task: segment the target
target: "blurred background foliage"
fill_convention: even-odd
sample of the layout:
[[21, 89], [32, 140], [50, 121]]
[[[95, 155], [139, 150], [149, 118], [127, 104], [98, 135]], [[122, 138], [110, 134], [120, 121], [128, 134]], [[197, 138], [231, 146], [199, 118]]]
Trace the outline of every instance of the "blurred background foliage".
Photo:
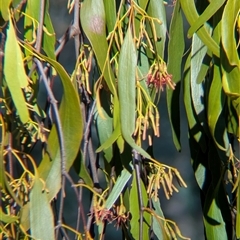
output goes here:
[[[239, 161], [240, 71], [239, 49], [240, 37], [240, 4], [239, 0], [193, 1], [178, 0], [169, 3], [159, 0], [119, 1], [109, 0], [94, 1], [2, 0], [0, 7], [1, 40], [0, 45], [1, 122], [0, 185], [0, 236], [4, 239], [106, 239], [112, 234], [117, 237], [127, 239], [210, 239], [240, 239]], [[188, 138], [192, 168], [190, 164], [186, 141]], [[175, 192], [188, 185], [190, 190], [181, 189], [178, 199]], [[199, 220], [201, 207], [203, 223]], [[200, 192], [198, 199], [197, 187]], [[186, 116], [183, 109], [184, 103]]]

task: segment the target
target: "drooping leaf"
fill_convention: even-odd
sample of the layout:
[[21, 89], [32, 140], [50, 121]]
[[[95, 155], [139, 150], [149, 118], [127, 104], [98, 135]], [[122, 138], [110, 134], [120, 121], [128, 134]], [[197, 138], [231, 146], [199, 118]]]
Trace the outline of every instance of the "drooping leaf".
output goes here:
[[138, 151], [142, 155], [147, 158], [150, 158], [149, 154], [148, 154], [140, 147], [135, 143], [132, 137], [135, 127], [135, 111], [136, 81], [135, 76], [136, 72], [137, 60], [136, 52], [134, 43], [132, 38], [131, 29], [129, 28], [125, 37], [120, 53], [119, 59], [118, 82], [118, 88], [120, 108], [120, 113], [121, 131], [123, 137], [130, 146]]
[[[72, 165], [76, 157], [79, 150], [80, 144], [83, 134], [83, 122], [78, 95], [71, 82], [70, 78], [62, 66], [58, 62], [39, 53], [36, 53], [34, 49], [26, 44], [24, 46], [26, 50], [30, 52], [33, 56], [38, 58], [43, 59], [54, 67], [58, 74], [61, 80], [63, 87], [63, 94], [59, 110], [59, 113], [62, 126], [62, 130], [64, 138], [66, 159], [66, 170], [68, 171]], [[46, 181], [46, 186], [49, 191], [48, 197], [50, 201], [56, 194], [59, 190], [61, 186], [61, 164], [60, 147], [59, 143], [57, 130], [54, 124], [49, 135], [47, 148], [47, 152], [45, 153], [38, 170], [40, 177]]]
[[168, 57], [168, 61], [167, 68], [169, 73], [172, 74], [172, 79], [176, 84], [176, 90], [167, 89], [167, 106], [172, 132], [173, 137], [173, 141], [177, 150], [179, 151], [181, 150], [180, 135], [180, 107], [179, 103], [180, 89], [180, 83], [182, 75], [181, 73], [182, 59], [185, 46], [184, 40], [183, 23], [182, 15], [179, 1], [177, 1], [174, 9], [173, 16], [171, 21], [169, 34]]
[[11, 18], [9, 21], [9, 27], [7, 31], [7, 35], [6, 39], [5, 50], [6, 53], [4, 65], [4, 73], [6, 82], [10, 92], [18, 114], [19, 114], [22, 123], [26, 123], [29, 119], [29, 114], [23, 92], [23, 89], [27, 87], [28, 83], [27, 77], [24, 68], [22, 56], [20, 48], [18, 44], [13, 24]]
[[240, 5], [240, 1], [236, 0], [227, 1], [227, 2], [223, 12], [221, 24], [222, 30], [221, 28], [222, 44], [224, 49], [227, 57], [230, 64], [238, 67], [238, 71], [240, 71], [240, 62], [237, 48], [237, 44], [235, 38], [235, 24], [237, 20], [237, 18], [239, 18]]
[[106, 20], [103, 0], [95, 1], [93, 0], [83, 1], [82, 5], [80, 15], [82, 27], [90, 42], [95, 54], [98, 64], [110, 91], [114, 94], [116, 93], [114, 81], [114, 76], [110, 66], [108, 55], [107, 53], [108, 49], [108, 44], [106, 38], [106, 28], [105, 24]]
[[[220, 53], [220, 49], [219, 46], [213, 39], [209, 34], [206, 29], [205, 26], [203, 26], [195, 33], [197, 33], [199, 37], [202, 41], [212, 52], [212, 53], [218, 57], [219, 57]], [[199, 15], [197, 12], [195, 5], [195, 1], [193, 0], [184, 1], [186, 0], [180, 0], [181, 6], [184, 13], [187, 19], [191, 26], [193, 25], [196, 19], [198, 19]]]
[[[95, 115], [96, 120], [96, 124], [99, 138], [100, 144], [102, 144], [106, 142], [110, 137], [112, 135], [113, 123], [113, 119], [109, 117], [103, 108], [102, 107], [102, 112], [104, 116], [104, 119], [98, 114]], [[108, 162], [110, 162], [113, 156], [113, 150], [112, 143], [111, 146], [109, 148], [105, 149], [103, 149], [104, 155], [104, 156]]]
[[108, 32], [114, 31], [113, 30], [116, 22], [117, 15], [116, 17], [116, 1], [114, 0], [103, 0], [105, 9], [106, 17], [106, 23], [108, 28]]
[[[131, 188], [129, 198], [130, 196], [130, 207], [129, 209], [132, 216], [130, 223], [131, 228], [130, 231], [134, 239], [140, 239], [139, 233], [141, 232], [139, 230], [140, 226], [139, 222], [140, 216], [139, 197], [138, 195], [139, 193], [137, 187], [136, 174], [137, 173], [133, 172], [132, 186]], [[143, 216], [144, 219], [142, 228], [143, 227], [142, 231], [143, 235], [142, 234], [142, 239], [149, 239], [149, 228], [150, 220], [151, 216], [147, 213], [145, 212], [144, 211]], [[148, 199], [147, 193], [144, 185], [142, 181], [140, 179], [141, 183], [140, 184], [142, 196], [141, 196], [143, 201], [144, 207], [147, 207]]]
[[161, 208], [160, 200], [158, 198], [156, 202], [155, 199], [152, 198], [152, 201], [155, 212], [160, 218], [157, 220], [155, 216], [153, 218], [153, 230], [155, 235], [157, 236], [158, 240], [169, 240], [171, 239], [169, 235], [167, 235], [167, 234], [164, 227], [164, 223], [162, 219], [165, 219], [164, 215]]
[[121, 194], [123, 189], [128, 182], [131, 176], [132, 176], [130, 172], [128, 170], [124, 169], [123, 169], [120, 176], [118, 177], [116, 182], [113, 188], [106, 201], [105, 206], [106, 209], [110, 209], [118, 198], [120, 194]]
[[[26, 9], [25, 13], [26, 13], [24, 20], [24, 30], [25, 28], [24, 35], [25, 39], [29, 42], [32, 42], [36, 40], [36, 33], [39, 22], [40, 21], [39, 16], [39, 9], [41, 9], [41, 1], [35, 0], [28, 0], [26, 4]], [[55, 43], [56, 41], [55, 34], [51, 20], [48, 10], [49, 6], [49, 0], [45, 1], [44, 18], [43, 30], [42, 43], [42, 47], [45, 52], [47, 56], [55, 60], [56, 60], [56, 57], [54, 53], [55, 49]]]
[[193, 36], [194, 33], [207, 22], [217, 11], [226, 1], [227, 0], [214, 0], [216, 1], [211, 1], [207, 7], [204, 11], [196, 20], [191, 26], [189, 30], [188, 31], [188, 35], [189, 37]]
[[5, 21], [8, 21], [9, 17], [9, 6], [12, 0], [1, 0], [0, 3], [0, 11], [1, 15]]
[[205, 57], [207, 52], [207, 48], [202, 42], [200, 38], [195, 34], [194, 33], [192, 41], [191, 58], [191, 80], [190, 84], [191, 88], [191, 97], [193, 106], [198, 119], [200, 123], [204, 128], [206, 125], [207, 120], [205, 116], [205, 112], [204, 91], [204, 83], [197, 83], [197, 79], [199, 75], [204, 57]]
[[[165, 44], [167, 29], [167, 23], [165, 6], [163, 1], [153, 0], [152, 0], [148, 2], [147, 8], [147, 12], [149, 15], [150, 16], [161, 21], [161, 24], [158, 23], [154, 21], [153, 24], [155, 27], [156, 35], [157, 39], [154, 39], [157, 41], [153, 44], [156, 44], [156, 48], [157, 54], [163, 58], [164, 56]], [[149, 37], [153, 38], [153, 34], [152, 31], [148, 31]]]
[[54, 219], [52, 211], [48, 197], [42, 181], [36, 176], [34, 180], [34, 184], [32, 189], [30, 193], [30, 209], [29, 207], [30, 215], [29, 213], [30, 221], [31, 235], [36, 239], [43, 239], [50, 240], [55, 239], [54, 228]]

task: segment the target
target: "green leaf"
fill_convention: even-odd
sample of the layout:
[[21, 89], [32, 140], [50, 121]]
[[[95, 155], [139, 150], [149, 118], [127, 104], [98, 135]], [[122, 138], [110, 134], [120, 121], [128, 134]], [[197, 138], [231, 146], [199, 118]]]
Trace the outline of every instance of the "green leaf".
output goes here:
[[30, 228], [30, 202], [28, 202], [24, 205], [23, 206], [20, 211], [20, 222], [21, 226], [24, 230], [26, 233]]
[[[55, 52], [55, 48], [56, 38], [54, 29], [52, 23], [49, 13], [49, 0], [47, 0], [46, 2], [45, 0], [44, 18], [44, 27], [42, 43], [42, 47], [43, 49], [47, 55], [49, 57], [55, 60], [56, 60]], [[38, 13], [39, 15], [39, 10]]]
[[9, 6], [12, 0], [1, 0], [0, 3], [0, 11], [2, 18], [6, 21], [8, 21], [9, 17]]
[[48, 198], [46, 191], [46, 189], [44, 189], [43, 182], [37, 177], [35, 177], [33, 187], [30, 193], [30, 220], [31, 236], [36, 239], [49, 240], [55, 239], [54, 232], [54, 220], [52, 211]]
[[[102, 113], [104, 117], [104, 119], [98, 114], [96, 113], [95, 115], [97, 130], [99, 138], [100, 144], [104, 144], [111, 136], [112, 135], [113, 123], [113, 119], [110, 117], [108, 115], [102, 107], [101, 109]], [[103, 149], [104, 155], [104, 156], [109, 163], [112, 159], [113, 155], [113, 150], [112, 143], [107, 149]]]
[[108, 44], [106, 38], [105, 12], [103, 0], [93, 1], [95, 0], [89, 0], [83, 2], [81, 7], [80, 18], [83, 30], [90, 42], [95, 54], [98, 64], [106, 82], [109, 89], [116, 96], [115, 83], [115, 79], [113, 73], [111, 69], [109, 60], [108, 55]]
[[[129, 197], [130, 201], [130, 209], [129, 209], [132, 216], [130, 223], [131, 227], [130, 231], [134, 239], [140, 239], [139, 233], [139, 229], [140, 225], [139, 226], [140, 213], [139, 200], [137, 187], [136, 174], [137, 173], [133, 172], [132, 186], [131, 188]], [[145, 212], [143, 214], [144, 219], [143, 224], [143, 231], [142, 239], [149, 239], [149, 228], [151, 220], [151, 215]], [[141, 187], [142, 196], [141, 196], [143, 201], [144, 207], [147, 207], [148, 202], [148, 198], [146, 190], [142, 180], [140, 185]]]
[[123, 137], [130, 146], [138, 151], [142, 155], [147, 158], [150, 158], [149, 154], [148, 154], [140, 147], [136, 144], [132, 138], [133, 133], [135, 128], [135, 107], [136, 85], [135, 87], [136, 81], [135, 76], [137, 63], [137, 59], [135, 47], [134, 43], [132, 38], [131, 29], [129, 28], [125, 37], [123, 43], [120, 53], [119, 59], [118, 82], [118, 86], [120, 109], [120, 113], [121, 131]]
[[[147, 12], [148, 13], [150, 17], [158, 19], [161, 21], [161, 24], [154, 22], [153, 24], [155, 27], [156, 32], [156, 36], [158, 41], [154, 43], [156, 46], [157, 54], [163, 58], [164, 57], [165, 43], [166, 38], [167, 26], [166, 11], [165, 6], [163, 1], [153, 0], [148, 1]], [[153, 37], [152, 31], [148, 31], [149, 37]]]
[[[66, 170], [68, 171], [72, 165], [76, 157], [79, 150], [80, 144], [83, 134], [83, 122], [81, 110], [78, 96], [76, 90], [71, 82], [70, 78], [62, 66], [57, 62], [39, 53], [36, 53], [34, 49], [25, 43], [24, 48], [34, 56], [38, 58], [43, 59], [54, 67], [58, 74], [61, 80], [63, 87], [63, 94], [59, 110], [60, 119], [62, 124], [62, 129], [64, 138], [66, 159]], [[49, 200], [56, 196], [61, 186], [61, 164], [60, 147], [59, 143], [57, 130], [54, 124], [49, 135], [47, 147], [47, 151], [44, 156], [42, 160], [38, 170], [41, 178], [45, 180], [48, 191], [49, 189], [49, 195], [48, 193]], [[76, 116], [79, 119], [76, 122]]]
[[[158, 240], [169, 240], [171, 239], [169, 235], [168, 236], [164, 227], [164, 223], [162, 219], [158, 219], [157, 221], [156, 217], [153, 216], [153, 230], [155, 235], [157, 236]], [[155, 199], [152, 198], [152, 203], [155, 210], [155, 212], [157, 215], [158, 216], [164, 219], [165, 219], [164, 215], [162, 211], [160, 202], [159, 197], [156, 202]]]
[[7, 30], [7, 35], [5, 47], [5, 52], [7, 53], [5, 57], [4, 68], [4, 73], [6, 81], [18, 114], [19, 114], [22, 123], [26, 123], [29, 119], [29, 114], [22, 89], [28, 87], [28, 82], [27, 77], [25, 73], [22, 56], [21, 50], [18, 44], [13, 24], [10, 18], [9, 23], [9, 27]]
[[191, 80], [190, 84], [191, 88], [191, 97], [193, 106], [198, 119], [200, 123], [203, 127], [207, 125], [207, 120], [205, 116], [204, 89], [204, 83], [197, 83], [197, 79], [199, 75], [201, 68], [203, 60], [207, 52], [207, 48], [202, 42], [200, 38], [195, 34], [194, 33], [192, 41], [191, 60]]
[[181, 10], [179, 1], [177, 1], [174, 9], [173, 16], [171, 21], [169, 34], [168, 57], [167, 71], [173, 76], [172, 79], [177, 85], [176, 89], [174, 90], [167, 88], [167, 106], [172, 132], [173, 137], [173, 141], [177, 150], [179, 151], [181, 150], [180, 135], [180, 108], [179, 103], [180, 87], [180, 83], [182, 76], [181, 69], [182, 63], [182, 59], [185, 46], [184, 39], [183, 22]]
[[87, 168], [86, 163], [83, 158], [83, 154], [82, 151], [79, 151], [78, 155], [75, 160], [73, 165], [75, 170], [80, 178], [84, 181], [85, 184], [91, 187], [95, 186], [94, 185], [91, 177]]
[[196, 20], [191, 26], [189, 30], [188, 31], [188, 37], [194, 36], [192, 35], [199, 30], [199, 28], [203, 26], [218, 10], [226, 1], [227, 0], [214, 0], [216, 1], [211, 1], [207, 7], [204, 11]]
[[223, 92], [221, 80], [221, 75], [219, 66], [215, 64], [213, 67], [213, 75], [208, 97], [207, 109], [207, 113], [209, 128], [212, 136], [215, 142], [219, 149], [226, 151], [228, 148], [229, 142], [228, 144], [228, 139], [226, 131], [222, 125], [221, 123], [221, 126], [217, 125], [219, 121], [221, 121], [220, 115], [222, 114], [224, 103], [225, 105], [226, 98]]
[[10, 215], [6, 214], [3, 212], [1, 206], [0, 208], [0, 221], [8, 224], [12, 223], [17, 222], [19, 218], [18, 217], [14, 215]]
[[105, 206], [106, 209], [110, 209], [116, 201], [121, 193], [122, 193], [123, 189], [128, 182], [130, 178], [132, 175], [128, 170], [124, 169], [123, 169], [120, 176], [118, 177], [116, 182], [113, 188], [106, 201]]
[[[219, 46], [208, 33], [205, 26], [203, 26], [196, 32], [202, 41], [213, 53], [215, 55], [216, 55], [218, 58], [220, 54], [220, 50]], [[199, 16], [196, 9], [194, 0], [187, 0], [189, 1], [184, 0], [180, 0], [181, 6], [187, 19], [191, 26], [195, 23], [195, 21]]]
[[[224, 49], [229, 62], [232, 65], [237, 65], [239, 71], [240, 67], [240, 63], [235, 35], [235, 24], [239, 16], [240, 6], [240, 1], [238, 0], [229, 0], [227, 2], [223, 12], [221, 24], [222, 30], [221, 28], [222, 41], [222, 45]], [[239, 92], [239, 87], [238, 90]]]
[[191, 94], [191, 67], [191, 54], [190, 52], [186, 61], [184, 69], [184, 73], [183, 90], [184, 103], [188, 121], [189, 131], [189, 132], [199, 144], [200, 145], [203, 152], [206, 150], [206, 141], [203, 130], [202, 126], [200, 124], [194, 111]]
[[114, 0], [103, 0], [105, 9], [106, 17], [106, 22], [109, 34], [114, 29], [116, 22], [117, 17], [116, 14], [116, 1]]

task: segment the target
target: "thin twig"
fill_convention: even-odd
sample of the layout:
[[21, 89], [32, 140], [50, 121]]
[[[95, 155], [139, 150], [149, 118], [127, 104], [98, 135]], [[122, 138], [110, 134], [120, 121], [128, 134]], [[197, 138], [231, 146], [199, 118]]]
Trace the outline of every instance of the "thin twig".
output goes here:
[[41, 0], [40, 3], [39, 16], [40, 14], [39, 19], [39, 23], [37, 33], [37, 38], [35, 46], [36, 51], [39, 52], [40, 52], [41, 48], [42, 40], [43, 30], [44, 16], [45, 10], [44, 12], [45, 4], [45, 0]]

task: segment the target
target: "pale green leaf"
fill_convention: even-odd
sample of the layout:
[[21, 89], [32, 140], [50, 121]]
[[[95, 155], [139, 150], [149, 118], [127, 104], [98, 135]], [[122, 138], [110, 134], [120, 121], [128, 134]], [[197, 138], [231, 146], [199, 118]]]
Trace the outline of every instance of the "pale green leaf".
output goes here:
[[120, 108], [120, 114], [121, 130], [123, 138], [127, 141], [130, 146], [135, 149], [146, 158], [150, 158], [149, 154], [146, 153], [142, 148], [137, 145], [132, 138], [133, 133], [135, 128], [135, 108], [136, 102], [135, 104], [136, 90], [136, 80], [135, 78], [137, 62], [137, 57], [134, 43], [132, 38], [131, 29], [129, 28], [125, 37], [123, 43], [120, 53], [119, 59], [118, 82], [118, 88]]
[[4, 73], [6, 82], [12, 97], [14, 103], [16, 107], [17, 112], [19, 115], [22, 122], [25, 123], [29, 120], [29, 114], [23, 92], [23, 88], [27, 87], [28, 83], [27, 77], [24, 68], [21, 50], [18, 44], [17, 39], [12, 21], [11, 22], [11, 18], [9, 22], [9, 27], [7, 31], [7, 35], [6, 39], [5, 50], [6, 53], [4, 65]]
[[120, 176], [118, 177], [116, 182], [111, 192], [106, 201], [105, 206], [106, 209], [110, 209], [116, 201], [127, 183], [132, 175], [128, 170], [124, 169], [123, 169]]
[[52, 211], [48, 197], [42, 181], [37, 177], [35, 177], [33, 187], [30, 193], [30, 210], [29, 208], [30, 214], [29, 213], [30, 220], [31, 236], [35, 238], [36, 239], [47, 240], [51, 240], [55, 239], [54, 232], [54, 219]]
[[222, 45], [224, 49], [229, 62], [231, 65], [235, 65], [239, 68], [237, 69], [240, 70], [240, 65], [239, 54], [237, 48], [237, 44], [235, 38], [235, 24], [237, 20], [238, 17], [239, 19], [240, 5], [240, 1], [238, 0], [229, 0], [227, 2], [223, 12], [221, 24], [222, 30], [221, 28], [222, 40]]

